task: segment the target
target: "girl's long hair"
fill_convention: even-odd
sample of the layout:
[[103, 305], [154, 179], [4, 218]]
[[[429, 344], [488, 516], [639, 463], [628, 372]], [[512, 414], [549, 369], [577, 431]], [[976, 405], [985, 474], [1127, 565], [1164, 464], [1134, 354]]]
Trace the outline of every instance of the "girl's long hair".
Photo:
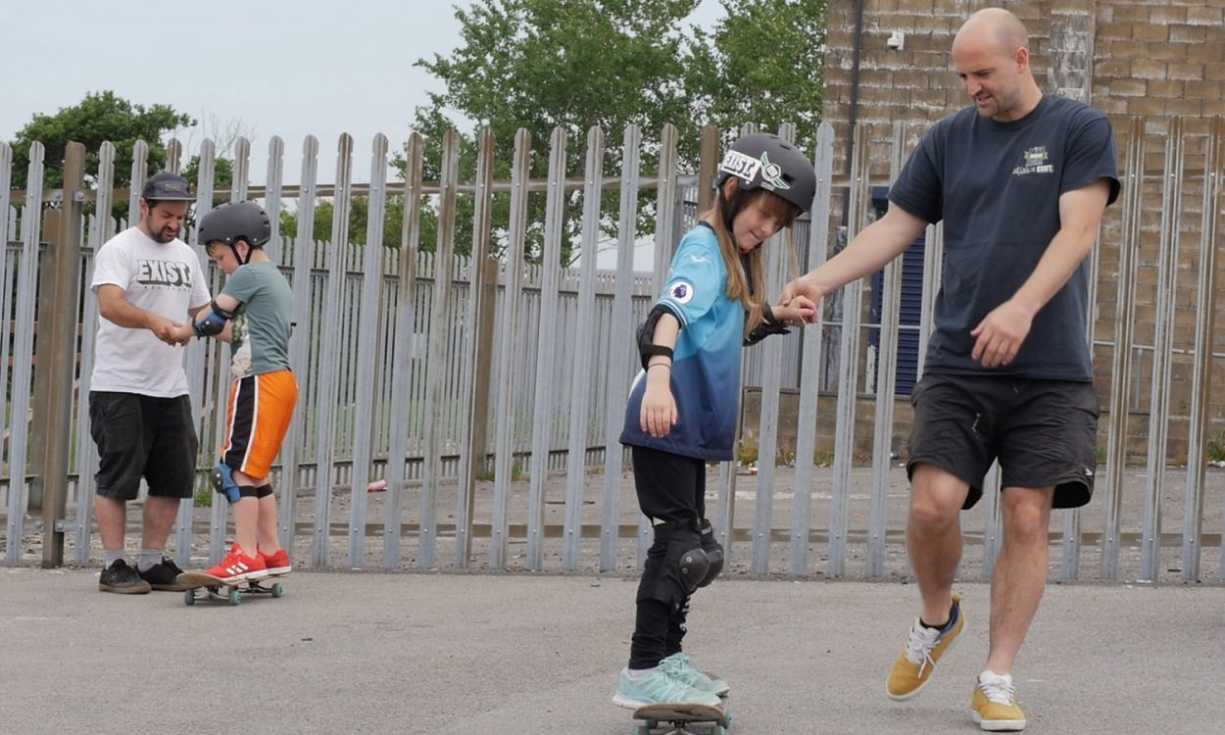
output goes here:
[[764, 271], [765, 259], [760, 245], [746, 255], [742, 255], [728, 226], [736, 214], [750, 207], [759, 207], [765, 216], [772, 218], [779, 223], [780, 230], [790, 226], [798, 214], [797, 208], [789, 202], [767, 190], [761, 189], [746, 192], [739, 190], [739, 179], [733, 178], [716, 192], [714, 206], [703, 214], [703, 219], [712, 225], [717, 237], [728, 276], [727, 295], [729, 299], [741, 301], [747, 313], [745, 333], [750, 332], [762, 322], [765, 284]]

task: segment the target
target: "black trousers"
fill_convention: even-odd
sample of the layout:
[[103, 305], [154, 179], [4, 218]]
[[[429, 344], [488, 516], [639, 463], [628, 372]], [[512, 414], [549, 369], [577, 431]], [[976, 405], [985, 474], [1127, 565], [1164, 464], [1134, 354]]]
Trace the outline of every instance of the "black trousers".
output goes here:
[[[686, 622], [691, 594], [682, 584], [678, 586], [666, 568], [668, 543], [657, 536], [648, 553], [638, 593], [635, 629], [631, 642], [630, 669], [653, 668], [663, 659], [682, 650], [682, 641], [687, 631]], [[692, 528], [696, 539], [700, 521], [705, 515], [705, 464], [703, 460], [685, 457], [653, 449], [635, 446], [631, 448], [636, 491], [641, 511], [657, 526]]]

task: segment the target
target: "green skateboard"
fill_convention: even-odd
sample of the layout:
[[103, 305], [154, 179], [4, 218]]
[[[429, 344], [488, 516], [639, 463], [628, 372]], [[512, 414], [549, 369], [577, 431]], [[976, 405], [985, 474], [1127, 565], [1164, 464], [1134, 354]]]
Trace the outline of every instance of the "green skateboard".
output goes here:
[[633, 718], [643, 722], [637, 726], [637, 735], [725, 735], [731, 723], [731, 718], [727, 711], [726, 699], [723, 705], [718, 707], [696, 704], [656, 704], [640, 707], [634, 711]]
[[[282, 575], [270, 575], [254, 581], [242, 580], [235, 582], [227, 582], [219, 578], [200, 572], [185, 572], [177, 577], [176, 582], [186, 588], [184, 595], [185, 605], [192, 606], [200, 599], [214, 601], [228, 601], [230, 605], [239, 605], [243, 596], [254, 595], [269, 595], [275, 598], [283, 596], [285, 588], [278, 582], [274, 582], [269, 586], [266, 581]], [[199, 598], [195, 592], [199, 589], [204, 589], [207, 593]]]

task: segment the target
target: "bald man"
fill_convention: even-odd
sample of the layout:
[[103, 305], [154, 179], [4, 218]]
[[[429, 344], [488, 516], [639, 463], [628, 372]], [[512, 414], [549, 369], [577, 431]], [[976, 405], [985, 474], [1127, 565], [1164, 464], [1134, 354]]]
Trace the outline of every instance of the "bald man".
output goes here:
[[1022, 730], [1027, 722], [1017, 702], [1011, 671], [1044, 589], [1048, 565], [1048, 529], [1051, 510], [1088, 504], [1093, 487], [1098, 409], [1086, 330], [1089, 278], [1085, 260], [1094, 243], [1104, 209], [1118, 197], [1112, 129], [1104, 114], [1076, 101], [1044, 95], [1033, 78], [1025, 27], [1011, 12], [993, 8], [974, 13], [956, 35], [950, 57], [973, 105], [941, 120], [927, 131], [890, 191], [888, 213], [861, 232], [843, 252], [784, 288], [782, 302], [802, 294], [816, 301], [851, 281], [875, 272], [908, 248], [931, 223], [944, 221], [944, 265], [924, 374], [912, 395], [915, 413], [909, 444], [908, 473], [913, 487], [906, 542], [922, 599], [921, 610], [887, 679], [886, 694], [903, 701], [920, 694], [940, 659], [964, 629], [967, 618], [951, 588], [963, 548], [958, 515], [981, 499], [985, 473], [997, 458], [1002, 470], [1003, 545], [992, 578], [989, 654], [971, 697], [971, 714], [984, 730]]

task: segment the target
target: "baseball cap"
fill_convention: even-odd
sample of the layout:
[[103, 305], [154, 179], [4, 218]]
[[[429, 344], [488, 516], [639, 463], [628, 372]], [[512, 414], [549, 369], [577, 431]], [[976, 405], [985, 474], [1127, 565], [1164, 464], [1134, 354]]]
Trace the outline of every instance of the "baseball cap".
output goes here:
[[148, 201], [195, 201], [195, 196], [191, 193], [189, 183], [184, 177], [166, 172], [162, 172], [154, 175], [147, 180], [142, 190], [142, 198]]

